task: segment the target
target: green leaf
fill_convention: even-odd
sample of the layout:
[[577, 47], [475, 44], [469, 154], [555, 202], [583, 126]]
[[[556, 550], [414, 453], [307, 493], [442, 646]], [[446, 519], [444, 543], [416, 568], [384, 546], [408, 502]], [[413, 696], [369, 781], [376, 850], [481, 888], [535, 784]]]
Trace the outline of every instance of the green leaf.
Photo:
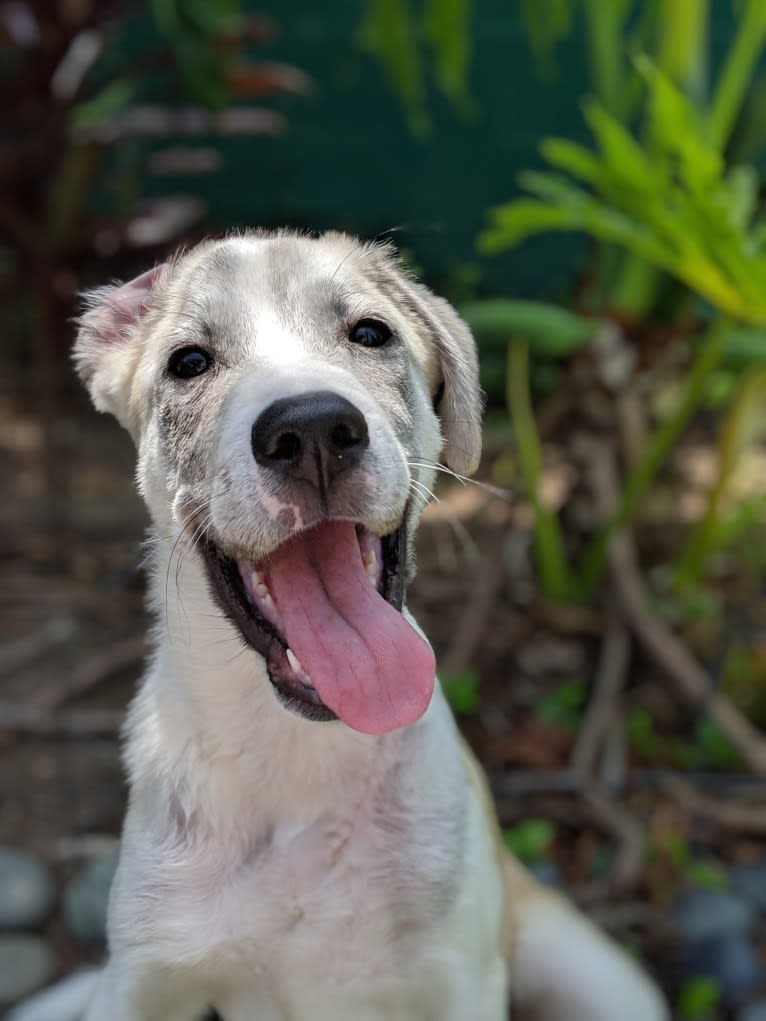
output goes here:
[[164, 36], [169, 38], [173, 36], [181, 30], [182, 22], [176, 0], [150, 0], [149, 7], [157, 26]]
[[392, 87], [398, 95], [406, 111], [410, 127], [414, 135], [425, 136], [430, 129], [430, 123], [426, 110], [426, 97], [425, 76], [418, 29], [408, 0], [368, 0], [358, 34], [359, 45], [365, 51], [377, 59], [383, 68]]
[[226, 72], [231, 60], [217, 45], [218, 38], [224, 31], [231, 31], [241, 18], [241, 0], [151, 0], [150, 9], [159, 33], [165, 37], [184, 80], [187, 91], [192, 98], [212, 109], [220, 109], [230, 98], [230, 91], [226, 78]]
[[752, 168], [737, 168], [726, 172], [723, 157], [708, 138], [709, 125], [672, 81], [646, 58], [637, 60], [647, 101], [648, 139], [644, 145], [601, 105], [591, 102], [585, 106], [585, 116], [594, 137], [594, 150], [560, 139], [547, 139], [542, 150], [547, 163], [564, 173], [539, 172], [522, 174], [520, 183], [532, 195], [489, 210], [489, 224], [478, 238], [479, 248], [486, 253], [501, 251], [537, 234], [553, 230], [580, 230], [605, 243], [622, 246], [654, 268], [675, 276], [721, 311], [747, 323], [766, 323], [766, 225], [753, 219], [757, 203], [757, 178]]
[[676, 831], [671, 830], [663, 833], [657, 838], [655, 838], [650, 848], [650, 852], [654, 855], [660, 855], [668, 860], [677, 870], [685, 870], [691, 858], [691, 852], [688, 842], [684, 836]]
[[628, 738], [630, 745], [644, 757], [651, 758], [657, 755], [663, 749], [663, 742], [661, 737], [656, 731], [651, 714], [645, 709], [638, 707], [628, 713], [626, 724]]
[[707, 716], [698, 721], [695, 730], [696, 740], [705, 760], [704, 764], [724, 769], [737, 768], [740, 764], [740, 759], [734, 747], [716, 724]]
[[505, 347], [511, 337], [523, 337], [534, 354], [546, 357], [564, 357], [581, 347], [591, 339], [596, 329], [596, 323], [590, 319], [546, 303], [500, 298], [495, 298], [466, 303], [460, 307], [460, 311], [476, 335], [479, 342]]
[[581, 710], [586, 698], [586, 684], [578, 679], [562, 683], [556, 690], [542, 699], [537, 705], [535, 713], [540, 720], [554, 726], [567, 730], [575, 730], [579, 724], [581, 717]]
[[424, 15], [424, 24], [426, 35], [434, 50], [436, 83], [444, 95], [465, 115], [470, 115], [475, 109], [475, 105], [471, 99], [468, 82], [472, 58], [472, 37], [471, 18], [473, 11], [473, 0], [426, 0]]
[[571, 230], [580, 228], [580, 224], [567, 210], [539, 201], [522, 198], [491, 210], [489, 215], [495, 224], [486, 228], [478, 235], [477, 248], [481, 254], [491, 255], [515, 246], [532, 236], [552, 230]]
[[526, 33], [530, 47], [544, 73], [550, 74], [553, 69], [553, 54], [557, 43], [569, 35], [572, 28], [574, 8], [573, 0], [546, 0], [545, 4], [537, 0], [521, 0], [519, 7], [521, 21]]
[[721, 998], [721, 986], [714, 978], [707, 976], [700, 976], [691, 979], [684, 984], [680, 991], [677, 1002], [677, 1011], [680, 1021], [706, 1021], [718, 1005]]
[[541, 153], [547, 162], [558, 169], [565, 171], [587, 183], [591, 184], [603, 180], [603, 165], [595, 155], [584, 146], [562, 138], [549, 138], [542, 141], [540, 148]]
[[707, 140], [707, 125], [695, 106], [683, 92], [644, 55], [636, 60], [636, 64], [646, 83], [650, 131], [654, 145], [662, 152], [673, 158], [675, 167], [683, 184], [692, 191], [702, 192], [722, 177], [725, 165], [722, 155]]
[[555, 836], [555, 827], [549, 820], [538, 818], [531, 818], [503, 831], [503, 839], [506, 847], [522, 861], [528, 864], [543, 858]]
[[652, 194], [653, 184], [658, 175], [657, 165], [642, 146], [633, 138], [625, 126], [596, 102], [587, 102], [585, 106], [585, 118], [594, 136], [604, 165], [625, 184], [629, 183], [643, 194]]
[[445, 695], [451, 707], [456, 714], [465, 715], [474, 715], [478, 710], [481, 702], [479, 689], [480, 681], [478, 672], [471, 670], [467, 670], [460, 673], [439, 678]]
[[728, 889], [729, 884], [727, 876], [724, 870], [713, 862], [703, 860], [693, 859], [686, 866], [684, 871], [687, 879], [696, 886], [717, 891], [723, 891]]
[[71, 125], [77, 129], [84, 129], [95, 125], [114, 117], [128, 107], [136, 95], [137, 87], [135, 82], [127, 78], [119, 78], [109, 84], [94, 97], [74, 107], [71, 112]]
[[760, 364], [766, 361], [766, 328], [749, 328], [743, 327], [730, 330], [725, 337], [725, 356], [727, 363], [740, 367], [746, 367], [752, 364]]

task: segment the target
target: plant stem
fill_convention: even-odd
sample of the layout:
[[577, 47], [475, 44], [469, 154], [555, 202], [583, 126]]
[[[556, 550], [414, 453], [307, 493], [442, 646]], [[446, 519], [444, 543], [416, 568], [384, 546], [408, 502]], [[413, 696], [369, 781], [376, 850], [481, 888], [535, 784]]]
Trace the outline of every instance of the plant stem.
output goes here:
[[657, 66], [700, 106], [706, 93], [708, 64], [707, 55], [707, 32], [709, 17], [709, 0], [673, 0], [673, 2], [660, 4], [657, 11], [656, 56]]
[[628, 252], [623, 254], [618, 276], [612, 285], [607, 297], [607, 307], [616, 310], [630, 321], [639, 321], [643, 319], [654, 303], [661, 275], [657, 268], [638, 255]]
[[[707, 72], [707, 26], [709, 15], [709, 0], [674, 0], [670, 3], [661, 3], [657, 5], [655, 36], [655, 60], [657, 67], [693, 98], [699, 102], [704, 95]], [[621, 263], [619, 274], [612, 285], [607, 304], [633, 320], [641, 320], [655, 303], [662, 276], [657, 268], [634, 254], [626, 253]], [[647, 124], [644, 131], [647, 147], [650, 151], [656, 148], [651, 137], [651, 125]]]
[[624, 16], [621, 10], [621, 4], [602, 0], [584, 0], [584, 9], [591, 83], [595, 97], [608, 112], [621, 119], [625, 116], [626, 96], [624, 66], [625, 59], [623, 29]]
[[508, 346], [506, 385], [507, 404], [516, 440], [522, 476], [534, 511], [534, 535], [536, 555], [540, 572], [542, 590], [546, 598], [553, 600], [567, 600], [572, 591], [562, 532], [557, 517], [545, 507], [540, 495], [540, 485], [542, 474], [542, 453], [529, 391], [529, 349], [526, 341], [513, 339]]
[[623, 488], [617, 513], [596, 533], [583, 554], [579, 576], [585, 592], [591, 592], [601, 579], [604, 570], [608, 545], [614, 531], [632, 520], [640, 504], [687, 424], [699, 406], [710, 376], [722, 359], [728, 320], [720, 315], [715, 321], [706, 338], [701, 344], [694, 364], [684, 381], [679, 403], [671, 416], [662, 422], [654, 431], [643, 454], [628, 475]]
[[712, 99], [708, 124], [711, 141], [716, 148], [722, 151], [726, 146], [740, 111], [760, 54], [766, 41], [766, 3], [762, 0], [747, 0], [745, 10], [717, 81]]
[[[620, 4], [601, 0], [585, 0], [584, 7], [590, 86], [592, 93], [602, 107], [621, 121], [628, 117], [628, 94], [625, 70], [625, 42], [623, 32], [623, 17], [620, 11]], [[624, 261], [624, 255], [614, 245], [602, 244], [599, 248], [598, 264], [596, 268], [592, 297], [596, 309], [611, 308], [615, 304], [611, 284], [614, 274]]]
[[753, 421], [758, 417], [759, 406], [766, 391], [766, 368], [756, 367], [746, 374], [721, 429], [718, 442], [719, 462], [718, 476], [708, 498], [705, 513], [691, 534], [677, 563], [675, 574], [676, 587], [680, 589], [687, 588], [696, 583], [702, 574], [706, 562], [714, 546], [719, 523], [721, 506], [730, 482], [751, 431]]

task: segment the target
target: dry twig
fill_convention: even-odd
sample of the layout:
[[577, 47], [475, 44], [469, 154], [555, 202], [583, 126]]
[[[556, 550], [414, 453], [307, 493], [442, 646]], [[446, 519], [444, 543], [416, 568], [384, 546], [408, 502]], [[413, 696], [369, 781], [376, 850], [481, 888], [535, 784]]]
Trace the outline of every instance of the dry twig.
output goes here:
[[476, 652], [488, 628], [491, 614], [501, 588], [505, 575], [505, 567], [502, 551], [498, 550], [489, 560], [484, 570], [477, 571], [475, 581], [470, 594], [467, 599], [465, 612], [460, 617], [458, 629], [447, 650], [440, 665], [440, 672], [445, 676], [455, 675], [465, 669], [466, 665], [474, 661]]
[[52, 617], [31, 633], [25, 634], [4, 645], [0, 650], [0, 675], [16, 673], [43, 657], [51, 649], [68, 641], [75, 631], [75, 622], [69, 617]]
[[[679, 638], [651, 612], [637, 564], [635, 548], [629, 533], [625, 528], [615, 531], [609, 544], [608, 559], [613, 587], [627, 624], [644, 647], [687, 700], [707, 713], [755, 773], [766, 777], [766, 739], [728, 699], [715, 689], [708, 675]], [[618, 501], [618, 479], [613, 448], [610, 444], [599, 443], [593, 453], [590, 465], [591, 478], [600, 505], [614, 509]]]
[[33, 707], [17, 705], [13, 703], [0, 702], [0, 732], [4, 731], [13, 734], [73, 738], [115, 736], [119, 729], [123, 718], [123, 713], [109, 710], [81, 709], [55, 715], [42, 712]]
[[729, 828], [759, 835], [766, 835], [766, 808], [761, 804], [754, 804], [743, 801], [734, 801], [730, 797], [718, 798], [699, 792], [689, 783], [681, 777], [674, 774], [667, 774], [659, 782], [660, 789], [675, 799], [691, 814], [722, 828]]
[[601, 656], [596, 675], [592, 695], [578, 733], [571, 757], [571, 768], [588, 776], [593, 776], [600, 756], [606, 744], [610, 731], [618, 717], [618, 705], [629, 665], [630, 641], [626, 628], [620, 622], [615, 622], [607, 629], [602, 645]]
[[609, 896], [623, 893], [635, 887], [643, 873], [644, 865], [645, 836], [643, 826], [629, 811], [593, 786], [584, 790], [584, 801], [595, 823], [612, 837], [615, 843], [615, 850], [612, 868], [607, 876], [590, 881], [577, 891], [577, 898], [581, 901], [602, 900]]
[[107, 648], [96, 651], [68, 674], [44, 685], [37, 691], [30, 701], [30, 708], [42, 714], [49, 714], [54, 712], [71, 699], [84, 694], [103, 683], [119, 671], [139, 664], [147, 652], [146, 638], [142, 635], [135, 636], [116, 642]]

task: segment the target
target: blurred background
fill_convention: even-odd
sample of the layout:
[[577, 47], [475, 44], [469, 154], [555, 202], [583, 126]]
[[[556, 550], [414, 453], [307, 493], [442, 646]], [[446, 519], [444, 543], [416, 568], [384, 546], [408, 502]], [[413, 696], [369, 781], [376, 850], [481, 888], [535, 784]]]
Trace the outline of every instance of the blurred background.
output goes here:
[[337, 228], [395, 242], [406, 262], [458, 307], [478, 337], [487, 402], [485, 457], [475, 486], [444, 475], [419, 537], [419, 576], [410, 603], [436, 647], [442, 680], [465, 733], [489, 773], [507, 843], [546, 881], [565, 888], [655, 974], [684, 1021], [763, 1021], [766, 1017], [766, 489], [766, 5], [760, 0], [434, 0], [172, 0], [6, 0], [0, 3], [0, 296], [4, 355], [0, 394], [0, 929], [0, 1007], [103, 952], [103, 917], [125, 798], [118, 746], [120, 722], [146, 653], [141, 558], [146, 518], [132, 485], [133, 449], [114, 422], [92, 412], [68, 364], [79, 290], [141, 272], [181, 244], [249, 225]]

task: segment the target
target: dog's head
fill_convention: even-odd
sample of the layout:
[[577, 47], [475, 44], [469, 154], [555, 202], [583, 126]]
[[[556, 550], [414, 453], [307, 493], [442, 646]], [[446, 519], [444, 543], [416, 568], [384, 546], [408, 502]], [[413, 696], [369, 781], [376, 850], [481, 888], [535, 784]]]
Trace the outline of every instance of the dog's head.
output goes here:
[[138, 482], [158, 530], [192, 535], [216, 602], [248, 644], [264, 658], [273, 686], [286, 705], [312, 719], [340, 718], [358, 730], [376, 734], [415, 721], [427, 707], [433, 690], [434, 666], [431, 649], [400, 613], [410, 566], [406, 542], [429, 495], [440, 452], [451, 469], [465, 475], [476, 469], [480, 453], [480, 396], [475, 348], [469, 331], [451, 307], [403, 272], [389, 249], [333, 233], [316, 239], [286, 233], [254, 234], [204, 244], [126, 284], [103, 289], [89, 296], [75, 350], [76, 365], [98, 408], [113, 413], [132, 434], [139, 450]]

